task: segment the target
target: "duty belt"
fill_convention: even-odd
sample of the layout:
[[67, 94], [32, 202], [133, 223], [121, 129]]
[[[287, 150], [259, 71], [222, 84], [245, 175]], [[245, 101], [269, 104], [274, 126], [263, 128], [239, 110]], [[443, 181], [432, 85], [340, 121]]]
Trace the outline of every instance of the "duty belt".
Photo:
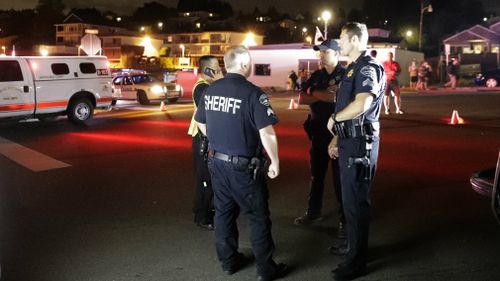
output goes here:
[[250, 164], [251, 158], [240, 156], [235, 156], [226, 154], [212, 150], [209, 150], [208, 155], [210, 157], [218, 159], [226, 162], [230, 162], [237, 165], [246, 165]]
[[361, 119], [357, 118], [357, 119], [348, 120], [343, 122], [335, 123], [334, 126], [335, 135], [342, 139], [347, 138], [354, 138], [363, 137], [367, 135], [374, 135], [376, 131], [378, 131], [379, 126], [379, 122], [367, 123], [363, 123]]

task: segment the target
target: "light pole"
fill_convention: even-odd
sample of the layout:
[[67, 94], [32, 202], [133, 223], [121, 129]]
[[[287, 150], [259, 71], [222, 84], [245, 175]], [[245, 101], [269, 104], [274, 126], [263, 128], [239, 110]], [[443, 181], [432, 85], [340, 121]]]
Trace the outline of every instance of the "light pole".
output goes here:
[[426, 13], [426, 11], [430, 13], [433, 12], [433, 9], [431, 4], [428, 4], [430, 5], [424, 7], [424, 5], [423, 0], [421, 0], [420, 3], [421, 4], [420, 13], [419, 32], [419, 36], [418, 43], [419, 51], [421, 51], [422, 37], [423, 15], [425, 11]]
[[323, 19], [325, 23], [324, 34], [324, 40], [327, 40], [327, 23], [328, 21], [331, 17], [331, 13], [328, 11], [323, 11], [322, 14], [322, 19]]

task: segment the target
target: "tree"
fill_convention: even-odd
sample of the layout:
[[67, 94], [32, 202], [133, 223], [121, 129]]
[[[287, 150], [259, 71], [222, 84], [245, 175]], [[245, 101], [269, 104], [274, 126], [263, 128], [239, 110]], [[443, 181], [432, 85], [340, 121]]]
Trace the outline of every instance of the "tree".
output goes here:
[[52, 44], [55, 40], [55, 29], [54, 25], [62, 22], [64, 18], [63, 11], [65, 7], [62, 0], [39, 0], [36, 9], [37, 15], [34, 20], [34, 25], [32, 29], [35, 42], [42, 44]]

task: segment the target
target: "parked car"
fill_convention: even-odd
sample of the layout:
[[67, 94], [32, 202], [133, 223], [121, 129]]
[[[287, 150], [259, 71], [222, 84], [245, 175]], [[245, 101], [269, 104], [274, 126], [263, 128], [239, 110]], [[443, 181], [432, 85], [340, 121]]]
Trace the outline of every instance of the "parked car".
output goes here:
[[479, 86], [494, 87], [500, 86], [500, 68], [496, 69], [494, 69], [482, 72], [477, 74], [474, 80], [475, 84]]
[[496, 167], [486, 169], [476, 172], [471, 176], [470, 181], [473, 190], [482, 195], [487, 196], [491, 198], [491, 207], [494, 215], [498, 223], [500, 224], [500, 151]]
[[136, 100], [141, 104], [145, 105], [150, 104], [151, 101], [166, 101], [173, 103], [175, 102], [184, 95], [182, 87], [178, 84], [174, 82], [166, 83], [158, 79], [151, 74], [144, 71], [125, 71], [123, 72], [119, 72], [115, 74], [112, 82], [113, 86], [113, 96], [114, 100]]

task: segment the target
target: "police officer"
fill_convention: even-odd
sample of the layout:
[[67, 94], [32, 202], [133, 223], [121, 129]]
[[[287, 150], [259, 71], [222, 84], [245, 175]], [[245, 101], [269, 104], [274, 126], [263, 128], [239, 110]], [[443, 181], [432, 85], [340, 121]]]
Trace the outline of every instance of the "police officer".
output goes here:
[[335, 192], [339, 206], [339, 212], [340, 220], [338, 226], [338, 236], [345, 237], [345, 229], [344, 231], [345, 220], [342, 205], [341, 188], [338, 159], [330, 159], [328, 152], [328, 146], [333, 137], [326, 127], [328, 120], [334, 112], [335, 106], [335, 96], [338, 85], [345, 72], [345, 68], [339, 63], [340, 47], [337, 41], [331, 39], [323, 41], [320, 45], [314, 46], [314, 50], [319, 51], [321, 61], [323, 68], [314, 72], [307, 81], [303, 90], [310, 106], [311, 113], [305, 123], [305, 128], [311, 141], [310, 154], [310, 163], [311, 175], [310, 190], [308, 204], [308, 208], [305, 215], [296, 218], [294, 222], [297, 225], [305, 225], [320, 220], [323, 200], [324, 186], [324, 180], [330, 161], [332, 164], [332, 170]]
[[386, 79], [383, 67], [366, 53], [368, 38], [368, 33], [366, 25], [359, 23], [348, 23], [342, 29], [340, 37], [340, 44], [342, 52], [352, 62], [348, 67], [339, 87], [335, 112], [328, 121], [328, 128], [333, 131], [335, 135], [329, 147], [329, 152], [332, 157], [339, 158], [342, 187], [342, 194], [346, 218], [347, 238], [347, 248], [338, 252], [346, 255], [346, 260], [332, 271], [335, 280], [351, 280], [364, 274], [366, 269], [369, 225], [370, 192], [378, 158], [379, 144], [379, 117]]
[[247, 264], [250, 259], [238, 252], [238, 231], [236, 221], [240, 212], [248, 216], [251, 230], [250, 237], [257, 267], [258, 280], [272, 280], [284, 276], [288, 270], [287, 264], [275, 264], [273, 259], [274, 245], [271, 233], [271, 223], [268, 205], [268, 193], [264, 174], [259, 171], [264, 168], [261, 147], [265, 149], [271, 161], [267, 174], [271, 179], [279, 175], [279, 164], [277, 140], [273, 126], [278, 120], [265, 93], [245, 79], [251, 74], [251, 59], [248, 50], [243, 46], [235, 46], [228, 49], [224, 56], [227, 75], [210, 86], [200, 102], [195, 118], [201, 131], [206, 134], [209, 140], [209, 156], [208, 163], [214, 191], [216, 248], [218, 257], [226, 274], [233, 274]]
[[202, 56], [199, 61], [199, 67], [200, 77], [194, 85], [192, 97], [195, 109], [188, 132], [192, 137], [192, 155], [196, 179], [195, 194], [193, 211], [194, 213], [194, 221], [198, 227], [208, 230], [214, 230], [213, 221], [214, 214], [213, 209], [213, 194], [210, 176], [208, 169], [205, 148], [207, 149], [208, 142], [205, 136], [200, 132], [194, 119], [194, 115], [199, 104], [199, 101], [202, 95], [213, 81], [220, 79], [222, 75], [217, 58], [213, 56]]

